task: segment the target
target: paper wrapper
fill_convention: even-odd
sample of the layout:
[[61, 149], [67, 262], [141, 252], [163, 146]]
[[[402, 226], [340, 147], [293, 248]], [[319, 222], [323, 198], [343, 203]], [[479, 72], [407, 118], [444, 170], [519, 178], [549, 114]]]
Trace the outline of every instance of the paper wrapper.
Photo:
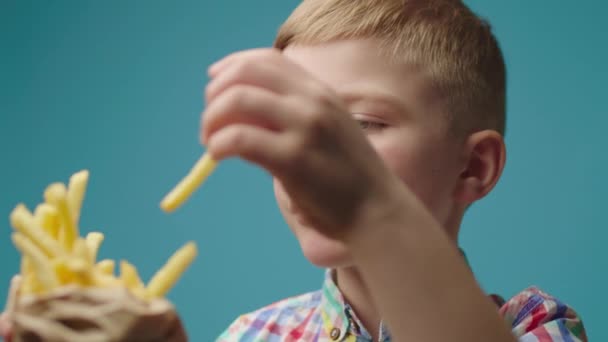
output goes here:
[[10, 315], [13, 329], [12, 342], [50, 341], [55, 342], [92, 342], [127, 341], [150, 342], [154, 341], [181, 342], [187, 341], [187, 337], [180, 320], [172, 304], [164, 299], [158, 299], [147, 302], [143, 301], [132, 295], [125, 289], [106, 289], [66, 287], [41, 296], [20, 296], [14, 303]]

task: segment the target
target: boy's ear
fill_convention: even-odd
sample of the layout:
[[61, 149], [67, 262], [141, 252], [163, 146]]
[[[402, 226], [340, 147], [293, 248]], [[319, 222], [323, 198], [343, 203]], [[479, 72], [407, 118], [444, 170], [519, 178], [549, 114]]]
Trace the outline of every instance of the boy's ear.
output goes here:
[[504, 168], [506, 157], [506, 148], [502, 135], [495, 131], [491, 130], [485, 130], [474, 133], [467, 138], [464, 148], [464, 158], [465, 162], [464, 167], [460, 175], [456, 189], [455, 197], [458, 202], [468, 205], [484, 197], [494, 188], [500, 177]]

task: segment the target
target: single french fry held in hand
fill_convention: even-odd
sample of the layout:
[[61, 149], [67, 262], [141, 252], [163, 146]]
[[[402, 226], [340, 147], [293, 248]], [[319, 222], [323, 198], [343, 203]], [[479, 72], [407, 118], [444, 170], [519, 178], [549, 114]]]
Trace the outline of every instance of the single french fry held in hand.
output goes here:
[[166, 212], [172, 212], [181, 206], [196, 190], [214, 170], [217, 166], [217, 161], [214, 160], [209, 153], [205, 153], [195, 164], [190, 171], [163, 199], [160, 206]]
[[23, 204], [18, 204], [10, 215], [10, 221], [15, 231], [12, 236], [13, 243], [21, 254], [21, 278], [19, 291], [20, 295], [38, 295], [47, 293], [64, 286], [91, 287], [107, 288], [112, 287], [125, 287], [135, 296], [143, 300], [158, 298], [165, 295], [196, 257], [196, 245], [191, 241], [176, 252], [151, 280], [147, 288], [144, 284], [135, 265], [123, 260], [120, 264], [120, 276], [115, 275], [115, 261], [110, 259], [97, 261], [99, 250], [105, 235], [99, 232], [90, 232], [84, 238], [79, 235], [79, 219], [89, 174], [85, 169], [73, 175], [70, 179], [68, 189], [61, 183], [52, 183], [44, 192], [45, 202], [38, 205], [33, 215]]

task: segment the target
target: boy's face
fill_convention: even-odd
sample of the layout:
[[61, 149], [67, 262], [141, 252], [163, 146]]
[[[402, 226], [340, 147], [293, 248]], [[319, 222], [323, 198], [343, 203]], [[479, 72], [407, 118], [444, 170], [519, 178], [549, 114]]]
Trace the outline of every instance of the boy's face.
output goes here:
[[[354, 118], [361, 123], [362, 129], [377, 152], [388, 166], [420, 199], [443, 225], [447, 226], [454, 209], [454, 189], [463, 167], [460, 145], [446, 131], [446, 120], [437, 94], [423, 72], [403, 63], [391, 63], [389, 59], [379, 53], [379, 44], [372, 40], [349, 40], [320, 45], [288, 47], [283, 53], [290, 59], [300, 65], [318, 79], [324, 82], [343, 98]], [[294, 232], [306, 257], [313, 263], [321, 267], [346, 267], [352, 264], [345, 246], [338, 241], [330, 239], [320, 234], [302, 219], [283, 190], [279, 182], [275, 181], [275, 194], [280, 208], [288, 224]], [[448, 231], [452, 236], [457, 233]]]

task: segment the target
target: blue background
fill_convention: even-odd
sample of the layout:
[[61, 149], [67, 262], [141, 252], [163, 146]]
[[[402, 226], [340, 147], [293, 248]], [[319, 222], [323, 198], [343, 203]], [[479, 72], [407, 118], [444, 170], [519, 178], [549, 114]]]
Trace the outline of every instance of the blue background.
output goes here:
[[[86, 167], [92, 174], [82, 217], [83, 231], [100, 230], [107, 234], [100, 257], [125, 258], [136, 264], [147, 280], [174, 250], [191, 238], [199, 243], [200, 256], [169, 296], [179, 309], [193, 341], [212, 341], [236, 316], [282, 298], [320, 287], [323, 272], [307, 264], [274, 204], [269, 175], [237, 159], [225, 162], [189, 203], [174, 215], [164, 215], [157, 206], [161, 198], [187, 171], [202, 152], [197, 140], [206, 66], [229, 52], [271, 44], [278, 27], [298, 2], [294, 0], [177, 1], [0, 1], [0, 217], [5, 217], [0, 244], [0, 292], [5, 294], [10, 276], [18, 271], [19, 258], [9, 239], [8, 213], [18, 201], [33, 207], [40, 201], [43, 189], [53, 181], [66, 181], [71, 174]], [[510, 296], [533, 283], [573, 305], [583, 317], [592, 341], [608, 340], [605, 322], [607, 266], [605, 204], [608, 164], [604, 134], [608, 119], [605, 103], [608, 51], [605, 38], [607, 5], [599, 0], [577, 2], [533, 1], [467, 0], [474, 10], [491, 21], [504, 50], [508, 66], [508, 162], [502, 181], [488, 198], [471, 209], [464, 222], [462, 244], [484, 289]]]

